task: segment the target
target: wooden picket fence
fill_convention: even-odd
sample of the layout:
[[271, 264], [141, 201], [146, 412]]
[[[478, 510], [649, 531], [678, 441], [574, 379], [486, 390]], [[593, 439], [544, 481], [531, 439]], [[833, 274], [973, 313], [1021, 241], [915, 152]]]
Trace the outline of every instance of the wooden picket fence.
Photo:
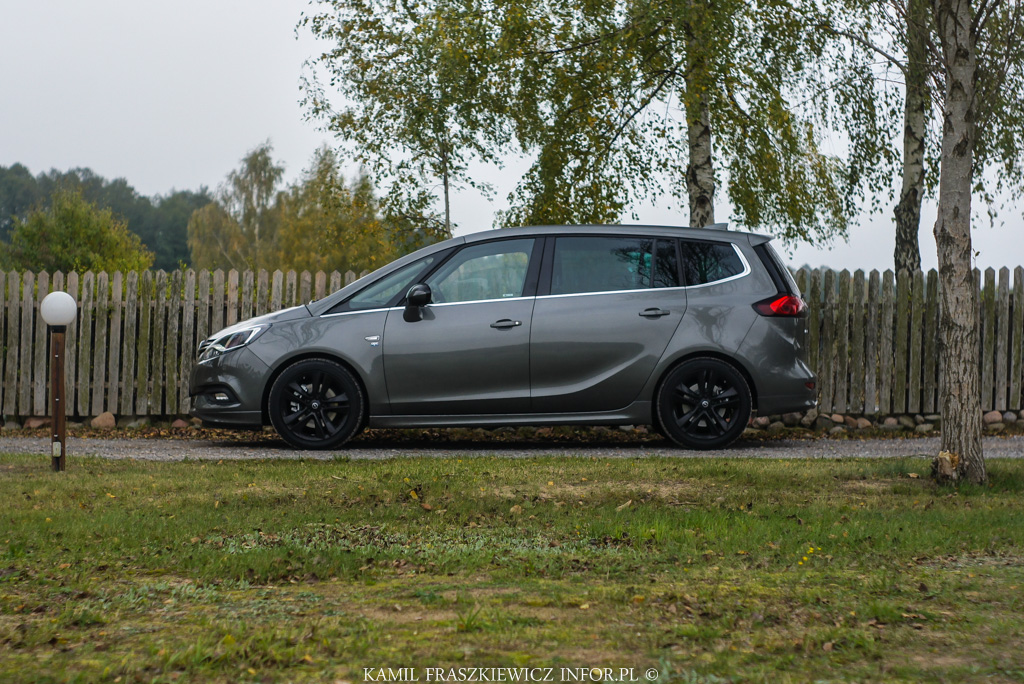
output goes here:
[[[79, 303], [79, 315], [68, 329], [66, 348], [66, 393], [69, 413], [83, 418], [109, 411], [118, 415], [185, 415], [189, 409], [188, 378], [195, 361], [197, 344], [211, 333], [246, 318], [316, 299], [356, 279], [356, 273], [189, 271], [64, 274], [0, 272], [0, 412], [7, 416], [44, 416], [48, 413], [46, 327], [38, 314], [38, 303], [48, 291], [67, 290]], [[927, 414], [939, 410], [938, 327], [938, 279], [935, 271], [897, 278], [891, 273], [802, 269], [795, 274], [810, 307], [810, 365], [819, 374], [820, 410], [856, 415]], [[1024, 268], [1017, 267], [1010, 278], [1010, 270], [976, 272], [980, 293], [982, 405], [985, 410], [1021, 410], [1024, 385], [1021, 344], [1024, 339]]]
[[185, 415], [189, 410], [188, 378], [196, 359], [197, 344], [214, 332], [242, 320], [321, 297], [357, 279], [356, 273], [255, 272], [189, 271], [63, 274], [0, 272], [0, 412], [7, 416], [45, 416], [49, 411], [47, 396], [47, 330], [38, 312], [38, 303], [51, 291], [65, 290], [79, 302], [79, 314], [67, 330], [65, 354], [67, 409], [72, 416], [94, 416], [107, 411], [119, 415]]

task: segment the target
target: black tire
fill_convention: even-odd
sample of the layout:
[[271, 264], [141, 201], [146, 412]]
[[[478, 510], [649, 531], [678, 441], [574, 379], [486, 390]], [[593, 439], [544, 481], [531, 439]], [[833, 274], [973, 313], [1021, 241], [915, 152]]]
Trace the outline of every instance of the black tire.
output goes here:
[[306, 359], [287, 367], [277, 378], [272, 386], [268, 399], [268, 411], [272, 424], [281, 437], [293, 447], [305, 450], [325, 450], [339, 447], [356, 435], [363, 427], [367, 401], [361, 386], [349, 370], [335, 362], [324, 359]]
[[685, 361], [671, 371], [660, 386], [656, 400], [656, 410], [662, 432], [678, 445], [695, 450], [721, 449], [735, 441], [747, 426], [751, 413], [751, 393], [744, 376], [730, 364], [715, 358], [703, 357]]

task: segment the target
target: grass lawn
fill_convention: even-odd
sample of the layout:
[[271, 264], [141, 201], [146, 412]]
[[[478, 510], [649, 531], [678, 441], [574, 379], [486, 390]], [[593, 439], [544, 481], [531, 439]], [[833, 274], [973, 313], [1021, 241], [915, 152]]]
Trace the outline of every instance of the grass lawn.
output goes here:
[[947, 490], [932, 485], [925, 460], [849, 460], [400, 458], [386, 461], [252, 461], [167, 463], [73, 459], [66, 474], [50, 473], [48, 457], [0, 453], [0, 682], [84, 681], [375, 682], [404, 666], [425, 683], [428, 668], [549, 667], [556, 682], [583, 668], [630, 668], [638, 682], [654, 667], [657, 682], [913, 681], [1022, 681], [1024, 671], [1024, 460], [989, 460], [990, 487]]

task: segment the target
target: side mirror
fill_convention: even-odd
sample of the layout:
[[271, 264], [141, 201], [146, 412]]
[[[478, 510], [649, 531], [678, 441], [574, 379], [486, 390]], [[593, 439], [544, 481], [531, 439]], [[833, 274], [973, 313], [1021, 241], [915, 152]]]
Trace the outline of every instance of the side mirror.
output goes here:
[[408, 307], [422, 307], [431, 303], [432, 299], [432, 293], [429, 286], [421, 283], [413, 285], [408, 291], [406, 298]]
[[406, 297], [406, 306], [403, 315], [403, 319], [407, 322], [418, 322], [422, 320], [423, 316], [422, 307], [431, 303], [432, 295], [430, 288], [424, 284], [414, 284], [408, 291]]

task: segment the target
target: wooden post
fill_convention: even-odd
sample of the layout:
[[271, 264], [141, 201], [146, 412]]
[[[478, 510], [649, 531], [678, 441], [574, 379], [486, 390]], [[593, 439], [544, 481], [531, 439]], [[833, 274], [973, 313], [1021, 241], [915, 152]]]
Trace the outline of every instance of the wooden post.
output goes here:
[[52, 401], [51, 406], [53, 428], [51, 449], [52, 459], [52, 471], [57, 472], [66, 471], [66, 416], [64, 384], [64, 351], [66, 326], [50, 326], [50, 345], [51, 367], [50, 380]]

